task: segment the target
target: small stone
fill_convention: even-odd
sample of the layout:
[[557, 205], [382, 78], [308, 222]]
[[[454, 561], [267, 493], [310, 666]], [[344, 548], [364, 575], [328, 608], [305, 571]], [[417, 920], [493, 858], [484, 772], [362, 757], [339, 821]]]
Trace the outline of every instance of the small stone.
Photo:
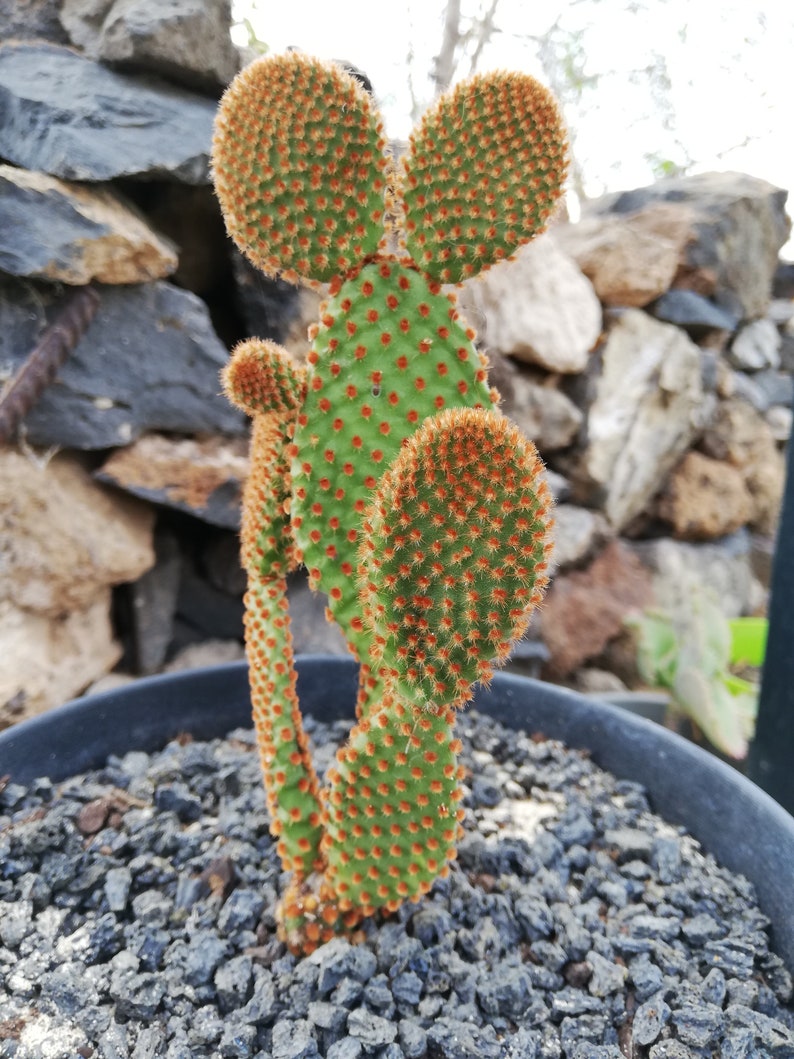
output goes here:
[[773, 321], [767, 317], [747, 323], [734, 338], [729, 351], [729, 359], [738, 369], [746, 371], [757, 371], [767, 368], [777, 369], [780, 365], [780, 357], [781, 335]]
[[252, 974], [252, 960], [250, 956], [243, 954], [234, 957], [220, 966], [216, 971], [214, 977], [214, 983], [217, 991], [219, 1008], [223, 1014], [236, 1010], [245, 1004], [250, 993]]
[[670, 1017], [671, 1009], [661, 997], [641, 1004], [634, 1013], [632, 1024], [632, 1039], [634, 1043], [645, 1046], [652, 1044], [658, 1037]]
[[371, 1049], [384, 1046], [395, 1040], [397, 1033], [397, 1026], [390, 1020], [374, 1014], [362, 1008], [351, 1012], [348, 1017], [347, 1026], [349, 1035], [358, 1039], [366, 1049]]
[[686, 1003], [672, 1013], [672, 1021], [679, 1039], [685, 1044], [698, 1048], [705, 1048], [716, 1041], [723, 1025], [723, 1011], [715, 1005], [705, 1003], [697, 1005]]
[[104, 889], [109, 909], [114, 912], [120, 912], [126, 908], [132, 883], [132, 877], [130, 869], [124, 866], [109, 869], [105, 878]]
[[259, 894], [252, 890], [240, 887], [233, 890], [225, 902], [218, 916], [218, 928], [226, 933], [231, 934], [241, 930], [254, 930], [265, 907], [265, 899]]
[[304, 1019], [284, 1020], [277, 1022], [273, 1028], [272, 1039], [272, 1059], [314, 1059], [319, 1056], [317, 1043], [312, 1035], [310, 1023]]
[[426, 1031], [418, 1023], [411, 1019], [403, 1018], [398, 1025], [398, 1039], [406, 1059], [424, 1059], [427, 1047], [427, 1038]]
[[249, 1059], [253, 1055], [257, 1032], [255, 1026], [235, 1023], [231, 1023], [224, 1027], [219, 1046], [220, 1055], [226, 1059]]
[[391, 993], [395, 1001], [400, 1004], [405, 1004], [414, 1006], [418, 1004], [421, 998], [423, 987], [422, 979], [411, 970], [397, 975], [391, 981]]
[[332, 1044], [327, 1051], [327, 1059], [358, 1059], [363, 1053], [363, 1047], [360, 1041], [356, 1037], [347, 1036]]
[[591, 995], [597, 997], [604, 997], [621, 990], [625, 983], [627, 975], [626, 967], [606, 959], [593, 949], [587, 955], [586, 960], [593, 972], [588, 983], [588, 990]]
[[161, 976], [148, 973], [124, 976], [120, 984], [110, 986], [110, 993], [116, 1004], [116, 1014], [122, 1018], [137, 1020], [145, 1023], [154, 1018], [166, 993], [166, 985]]
[[713, 967], [708, 973], [701, 984], [700, 991], [703, 1000], [708, 1003], [719, 1007], [723, 1006], [727, 992], [725, 976], [719, 968]]
[[11, 949], [16, 949], [25, 937], [30, 933], [33, 910], [32, 900], [24, 900], [13, 903], [7, 902], [0, 902], [0, 942]]
[[443, 1017], [436, 1020], [427, 1031], [428, 1054], [437, 1059], [501, 1059], [501, 1045], [492, 1026], [478, 1027], [469, 1022], [463, 1022], [451, 1017]]

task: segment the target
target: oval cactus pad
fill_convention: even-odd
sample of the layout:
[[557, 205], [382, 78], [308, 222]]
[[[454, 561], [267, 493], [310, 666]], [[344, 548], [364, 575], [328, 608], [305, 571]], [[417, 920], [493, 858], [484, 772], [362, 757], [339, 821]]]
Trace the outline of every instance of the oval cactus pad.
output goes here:
[[457, 283], [512, 255], [517, 248], [542, 231], [560, 196], [566, 173], [567, 142], [559, 112], [551, 94], [531, 76], [515, 73], [495, 72], [473, 77], [439, 99], [427, 112], [411, 136], [408, 154], [404, 161], [403, 184], [406, 245], [413, 259], [433, 280]]
[[383, 235], [386, 160], [380, 118], [366, 91], [345, 70], [296, 53], [259, 58], [240, 73], [224, 95], [216, 120], [212, 153], [213, 179], [228, 231], [238, 248], [266, 274], [291, 280], [326, 281], [345, 273], [375, 252]]
[[428, 420], [407, 442], [380, 481], [365, 520], [361, 549], [362, 594], [367, 623], [373, 627], [386, 665], [397, 673], [399, 694], [427, 706], [467, 700], [473, 683], [490, 679], [493, 661], [505, 661], [513, 641], [523, 634], [546, 581], [550, 497], [536, 449], [504, 415], [492, 409], [452, 409]]

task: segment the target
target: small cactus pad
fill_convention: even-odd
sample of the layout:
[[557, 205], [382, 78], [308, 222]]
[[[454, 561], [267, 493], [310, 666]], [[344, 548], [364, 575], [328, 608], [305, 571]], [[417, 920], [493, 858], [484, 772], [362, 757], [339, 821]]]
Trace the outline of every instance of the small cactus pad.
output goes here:
[[374, 254], [383, 236], [387, 164], [379, 114], [358, 81], [342, 69], [296, 52], [259, 58], [239, 73], [223, 96], [216, 120], [212, 156], [214, 182], [228, 231], [238, 248], [268, 276], [326, 283]]
[[360, 608], [355, 580], [357, 539], [363, 512], [376, 483], [401, 446], [423, 420], [449, 405], [490, 406], [493, 398], [487, 384], [485, 363], [472, 345], [473, 332], [463, 327], [453, 302], [429, 286], [421, 273], [390, 260], [369, 264], [341, 286], [325, 307], [310, 358], [306, 401], [298, 417], [292, 471], [294, 494], [291, 512], [293, 531], [314, 586], [328, 594], [330, 610], [353, 645], [360, 630]]
[[459, 703], [469, 698], [472, 683], [490, 679], [492, 661], [505, 661], [512, 643], [525, 632], [531, 608], [539, 602], [546, 579], [549, 494], [535, 446], [500, 412], [481, 409], [451, 409], [426, 421], [401, 449], [394, 462], [381, 479], [365, 518], [360, 551], [364, 620], [373, 628], [385, 664], [397, 673], [399, 693], [420, 704]]
[[441, 97], [426, 113], [411, 136], [403, 174], [406, 243], [413, 260], [436, 281], [457, 283], [512, 255], [518, 247], [542, 231], [559, 198], [566, 175], [567, 142], [558, 109], [552, 95], [531, 76], [516, 73], [496, 72], [475, 76]]
[[226, 395], [230, 401], [249, 415], [264, 414], [272, 415], [281, 420], [293, 419], [305, 396], [305, 371], [302, 366], [295, 363], [289, 353], [274, 342], [253, 338], [238, 344], [232, 352], [230, 361], [221, 375]]

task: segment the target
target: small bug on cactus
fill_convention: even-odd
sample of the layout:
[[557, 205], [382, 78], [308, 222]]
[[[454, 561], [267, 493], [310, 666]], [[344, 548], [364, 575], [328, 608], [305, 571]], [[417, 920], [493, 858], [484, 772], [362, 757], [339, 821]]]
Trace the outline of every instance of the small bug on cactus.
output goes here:
[[[487, 365], [445, 284], [456, 285], [509, 257], [544, 227], [560, 195], [566, 171], [566, 142], [556, 105], [547, 91], [528, 75], [500, 72], [474, 77], [440, 98], [424, 116], [399, 164], [386, 154], [381, 121], [371, 98], [347, 72], [299, 53], [258, 59], [237, 76], [220, 103], [213, 147], [213, 177], [229, 234], [243, 253], [267, 275], [327, 289], [305, 370], [272, 342], [252, 339], [235, 348], [223, 378], [227, 395], [252, 416], [251, 469], [243, 497], [241, 552], [248, 579], [245, 626], [253, 710], [273, 833], [292, 881], [278, 911], [281, 932], [294, 952], [308, 952], [338, 932], [353, 932], [364, 917], [421, 897], [454, 858], [461, 818], [455, 713], [522, 635], [546, 582], [550, 499], [536, 450], [497, 409], [498, 396], [487, 384]], [[313, 767], [298, 708], [285, 578], [301, 562], [313, 587], [327, 594], [329, 617], [338, 622], [360, 667], [356, 724], [322, 787]]]

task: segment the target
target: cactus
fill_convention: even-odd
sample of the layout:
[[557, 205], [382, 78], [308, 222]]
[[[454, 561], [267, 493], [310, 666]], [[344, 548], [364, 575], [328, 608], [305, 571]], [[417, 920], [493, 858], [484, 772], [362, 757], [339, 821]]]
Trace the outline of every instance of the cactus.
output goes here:
[[[241, 555], [247, 573], [246, 636], [253, 710], [273, 831], [291, 881], [278, 912], [281, 933], [294, 952], [307, 952], [340, 931], [354, 936], [363, 918], [421, 897], [454, 858], [461, 813], [455, 715], [523, 633], [546, 582], [550, 499], [535, 448], [498, 410], [498, 396], [488, 385], [486, 363], [446, 284], [458, 284], [497, 264], [542, 230], [559, 197], [566, 172], [566, 143], [556, 106], [547, 91], [525, 74], [497, 73], [472, 78], [443, 97], [426, 113], [399, 165], [388, 153], [376, 107], [358, 82], [344, 71], [299, 53], [258, 59], [239, 74], [220, 102], [213, 146], [213, 177], [229, 234], [242, 252], [267, 275], [327, 289], [305, 371], [274, 343], [252, 339], [235, 348], [223, 378], [227, 395], [253, 417], [251, 468], [243, 499]], [[322, 785], [314, 772], [298, 709], [285, 580], [298, 563], [306, 565], [311, 585], [328, 597], [327, 616], [338, 623], [360, 668], [355, 726]]]

